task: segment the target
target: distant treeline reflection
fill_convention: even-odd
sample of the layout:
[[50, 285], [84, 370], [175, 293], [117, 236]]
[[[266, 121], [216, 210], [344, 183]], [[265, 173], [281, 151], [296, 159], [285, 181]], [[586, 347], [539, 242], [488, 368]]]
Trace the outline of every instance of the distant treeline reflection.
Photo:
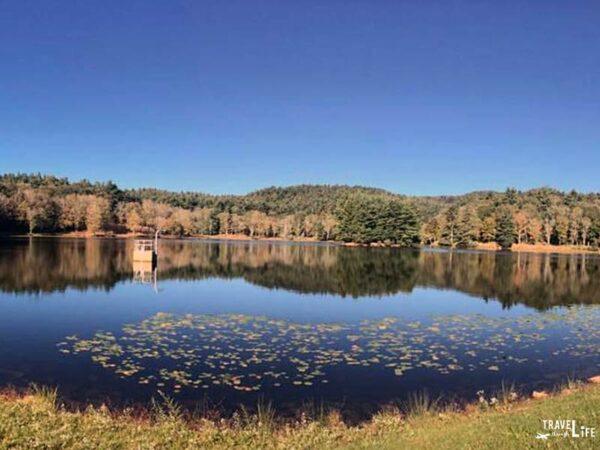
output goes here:
[[[422, 251], [384, 248], [348, 248], [329, 245], [306, 245], [258, 242], [209, 242], [164, 240], [160, 244], [158, 280], [197, 280], [209, 278], [242, 278], [251, 283], [272, 289], [283, 289], [304, 293], [330, 294], [353, 297], [390, 295], [401, 292], [410, 292], [419, 286], [455, 290], [486, 299], [498, 299], [505, 307], [520, 303], [540, 309], [569, 304], [600, 304], [600, 257], [569, 255], [504, 254], [476, 252]], [[58, 291], [73, 288], [84, 290], [92, 288], [110, 290], [120, 281], [129, 280], [133, 277], [132, 241], [89, 239], [25, 239], [0, 241], [0, 290], [4, 292], [34, 294]]]

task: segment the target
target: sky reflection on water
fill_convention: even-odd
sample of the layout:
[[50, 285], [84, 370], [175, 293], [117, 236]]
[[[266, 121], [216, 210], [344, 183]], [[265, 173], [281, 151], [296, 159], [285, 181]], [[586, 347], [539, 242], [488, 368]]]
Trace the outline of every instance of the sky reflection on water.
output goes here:
[[[283, 327], [342, 327], [319, 345], [331, 358], [335, 351], [352, 352], [347, 336], [355, 334], [365, 321], [375, 324], [393, 320], [381, 351], [364, 354], [359, 364], [311, 364], [309, 374], [317, 370], [315, 378], [297, 380], [289, 375], [302, 346], [282, 340], [279, 352], [292, 351], [274, 369], [257, 365], [252, 373], [263, 377], [265, 372], [284, 372], [289, 378], [274, 390], [273, 383], [243, 384], [240, 380], [251, 375], [238, 367], [235, 371], [205, 366], [209, 353], [200, 351], [189, 364], [187, 384], [158, 386], [178, 396], [183, 403], [193, 403], [202, 395], [231, 406], [256, 400], [254, 395], [261, 391], [280, 405], [292, 405], [313, 397], [329, 402], [381, 404], [415, 389], [427, 388], [451, 395], [471, 395], [482, 386], [492, 387], [507, 379], [527, 388], [552, 383], [568, 375], [589, 375], [600, 371], [600, 340], [592, 319], [598, 315], [600, 282], [598, 257], [402, 251], [379, 249], [351, 249], [319, 245], [163, 241], [158, 271], [158, 294], [148, 284], [134, 283], [130, 242], [57, 240], [3, 240], [0, 249], [0, 384], [24, 386], [30, 382], [57, 385], [65, 396], [79, 400], [109, 398], [119, 401], [145, 401], [156, 394], [158, 377], [170, 369], [168, 354], [184, 344], [176, 338], [161, 358], [153, 360], [153, 369], [141, 378], [156, 377], [140, 385], [141, 372], [124, 377], [92, 359], [90, 349], [73, 354], [73, 343], [93, 340], [99, 331], [123, 339], [128, 329], [145, 326], [161, 317], [189, 317], [196, 321], [223, 320], [231, 325], [243, 315], [252, 323], [277, 322]], [[542, 339], [532, 339], [525, 348], [511, 340], [508, 329], [532, 316], [536, 323], [549, 316], [558, 317], [553, 326], [541, 330]], [[514, 356], [500, 343], [498, 353], [484, 356], [476, 344], [488, 330], [474, 326], [483, 320], [499, 326]], [[442, 326], [402, 337], [411, 322], [431, 323], [434, 317], [446, 324], [460, 316], [469, 329]], [[587, 330], [581, 352], [563, 351], [565, 336], [580, 328]], [[422, 351], [422, 355], [411, 353], [410, 368], [397, 375], [394, 366], [408, 347]], [[228, 338], [244, 357], [244, 338], [226, 327], [220, 343], [225, 346]], [[465, 364], [462, 344], [452, 341], [457, 332], [472, 343], [467, 350], [476, 354]], [[210, 336], [193, 329], [186, 332], [198, 343]], [[518, 352], [529, 354], [527, 361], [514, 362]], [[452, 358], [435, 353], [441, 344]], [[225, 361], [226, 348], [218, 348], [217, 357]], [[260, 336], [263, 342], [276, 332], [272, 330]], [[214, 372], [198, 382], [197, 373], [207, 373]], [[137, 357], [129, 351], [124, 351], [131, 362]], [[249, 392], [238, 388], [252, 386]], [[72, 342], [64, 338], [76, 335]]]

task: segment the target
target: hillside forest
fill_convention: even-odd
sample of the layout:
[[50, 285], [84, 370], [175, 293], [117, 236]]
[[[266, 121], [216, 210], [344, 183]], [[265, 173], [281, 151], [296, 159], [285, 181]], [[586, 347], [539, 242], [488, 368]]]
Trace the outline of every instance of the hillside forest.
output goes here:
[[149, 233], [160, 228], [162, 233], [177, 236], [220, 235], [243, 235], [253, 238], [268, 238], [330, 240], [367, 244], [411, 246], [420, 245], [469, 248], [481, 243], [497, 242], [502, 248], [509, 248], [516, 243], [581, 246], [597, 249], [600, 244], [600, 193], [563, 192], [547, 187], [523, 191], [510, 188], [503, 192], [483, 191], [457, 196], [405, 196], [378, 189], [356, 186], [303, 185], [290, 187], [271, 187], [243, 195], [214, 195], [190, 192], [172, 192], [155, 189], [121, 189], [112, 182], [92, 183], [86, 180], [71, 182], [66, 178], [37, 174], [6, 174], [0, 176], [0, 233], [30, 233], [85, 232], [89, 234]]

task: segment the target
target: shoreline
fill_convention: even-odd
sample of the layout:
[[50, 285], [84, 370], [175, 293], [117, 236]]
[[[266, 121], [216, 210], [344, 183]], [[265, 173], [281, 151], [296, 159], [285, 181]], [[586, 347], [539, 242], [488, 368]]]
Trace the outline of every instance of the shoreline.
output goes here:
[[74, 411], [67, 410], [60, 402], [54, 389], [34, 387], [25, 393], [7, 390], [0, 392], [0, 448], [29, 448], [33, 447], [78, 449], [91, 448], [203, 448], [207, 449], [238, 448], [258, 449], [305, 448], [409, 448], [419, 449], [440, 448], [537, 448], [536, 436], [546, 429], [545, 421], [567, 418], [590, 431], [583, 440], [572, 441], [580, 437], [547, 434], [554, 448], [592, 448], [596, 448], [600, 438], [596, 414], [600, 407], [600, 375], [583, 382], [566, 381], [551, 392], [534, 392], [530, 395], [520, 396], [510, 387], [502, 389], [490, 396], [480, 393], [479, 399], [462, 408], [451, 405], [443, 407], [424, 393], [403, 405], [391, 405], [372, 416], [371, 420], [355, 425], [347, 424], [338, 410], [312, 409], [299, 410], [296, 418], [282, 421], [270, 404], [260, 403], [252, 410], [241, 410], [239, 414], [226, 419], [207, 411], [200, 415], [186, 416], [172, 399], [165, 397], [148, 410], [110, 409], [104, 405], [99, 407], [87, 406]]
[[[551, 253], [562, 254], [599, 254], [600, 250], [595, 250], [591, 248], [585, 247], [565, 245], [563, 246], [559, 245], [533, 244], [514, 244], [510, 250], [510, 251], [516, 253], [546, 253], [553, 254]], [[479, 243], [475, 246], [474, 250], [495, 251], [502, 251], [498, 245], [494, 243]]]
[[[184, 235], [180, 236], [161, 234], [159, 239], [172, 240], [208, 240], [231, 241], [246, 241], [251, 242], [255, 241], [268, 242], [286, 242], [323, 243], [343, 245], [343, 243], [336, 241], [322, 241], [312, 238], [306, 238], [288, 239], [277, 237], [252, 237], [244, 235], [234, 234], [202, 235]], [[150, 239], [152, 235], [145, 233], [100, 233], [92, 234], [85, 232], [69, 232], [65, 233], [35, 233], [31, 235], [20, 233], [0, 233], [0, 238], [49, 238], [78, 239]]]
[[[460, 249], [441, 246], [424, 245], [412, 247], [405, 247], [397, 245], [390, 245], [376, 244], [368, 245], [352, 242], [332, 241], [325, 241], [302, 237], [295, 239], [290, 239], [278, 237], [253, 237], [237, 234], [220, 234], [216, 235], [193, 235], [185, 236], [161, 235], [160, 239], [171, 240], [202, 240], [252, 242], [310, 243], [317, 244], [325, 244], [346, 247], [375, 248], [396, 248], [431, 249], [451, 251], [456, 250], [472, 250], [488, 252], [502, 252], [501, 248], [495, 243], [476, 243], [474, 247]], [[92, 234], [85, 232], [68, 232], [66, 233], [34, 233], [33, 235], [16, 233], [1, 233], [0, 238], [53, 238], [76, 239], [131, 239], [150, 238], [149, 234], [139, 233], [102, 233]], [[587, 247], [563, 245], [529, 244], [513, 244], [510, 250], [504, 252], [521, 253], [554, 254], [574, 254], [581, 255], [585, 254], [596, 255], [600, 254], [600, 249], [594, 249]]]

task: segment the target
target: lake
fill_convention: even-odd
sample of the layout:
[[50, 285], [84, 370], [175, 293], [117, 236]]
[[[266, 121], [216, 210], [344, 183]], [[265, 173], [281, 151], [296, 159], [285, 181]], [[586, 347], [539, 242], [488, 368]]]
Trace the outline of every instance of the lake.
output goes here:
[[334, 245], [244, 241], [161, 240], [157, 270], [132, 262], [133, 241], [102, 239], [17, 238], [0, 240], [0, 386], [27, 387], [31, 382], [56, 387], [64, 401], [131, 405], [148, 402], [164, 393], [191, 410], [202, 405], [228, 412], [242, 405], [255, 405], [259, 399], [271, 401], [283, 414], [307, 402], [335, 406], [364, 416], [393, 401], [401, 401], [411, 392], [426, 390], [447, 399], [475, 399], [479, 389], [491, 393], [503, 383], [513, 384], [522, 391], [550, 388], [568, 377], [583, 378], [600, 374], [600, 258], [595, 255], [554, 255], [343, 247]]

